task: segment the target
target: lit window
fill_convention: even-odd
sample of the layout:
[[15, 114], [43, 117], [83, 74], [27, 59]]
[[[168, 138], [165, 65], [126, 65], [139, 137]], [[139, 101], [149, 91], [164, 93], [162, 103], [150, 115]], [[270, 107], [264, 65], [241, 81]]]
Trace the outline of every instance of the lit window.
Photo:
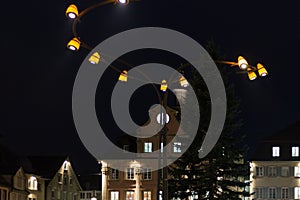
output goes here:
[[292, 157], [299, 157], [299, 147], [292, 147]]
[[134, 200], [134, 191], [126, 191], [126, 200]]
[[276, 176], [277, 174], [277, 168], [274, 166], [269, 166], [268, 169], [268, 176]]
[[143, 179], [146, 180], [151, 180], [152, 178], [152, 173], [150, 168], [143, 168]]
[[123, 145], [123, 150], [126, 152], [130, 151], [129, 150], [129, 145]]
[[300, 199], [300, 187], [295, 187], [294, 190], [294, 199]]
[[148, 142], [144, 143], [144, 152], [152, 152], [152, 143], [151, 142]]
[[[158, 114], [156, 120], [157, 118], [157, 123], [162, 124], [162, 125], [166, 123], [169, 123], [170, 118], [168, 114], [164, 114], [166, 115], [162, 114], [164, 115]], [[166, 116], [166, 119], [164, 119], [164, 116]], [[161, 123], [162, 120], [163, 123]]]
[[28, 189], [31, 190], [37, 190], [38, 189], [38, 185], [36, 177], [32, 176], [28, 179]]
[[112, 168], [111, 171], [111, 175], [110, 173], [111, 177], [110, 175], [111, 180], [118, 180], [119, 178], [119, 170], [115, 169]]
[[258, 176], [263, 176], [264, 175], [264, 171], [262, 166], [258, 166], [254, 169], [257, 169], [255, 171], [255, 175]]
[[180, 153], [181, 151], [181, 142], [174, 142], [174, 146], [173, 151], [176, 153]]
[[151, 191], [143, 191], [143, 200], [151, 200]]
[[80, 199], [85, 199], [85, 194], [86, 193], [82, 192], [80, 194]]
[[134, 168], [127, 168], [126, 171], [126, 179], [129, 180], [133, 180], [134, 178]]
[[283, 187], [282, 189], [281, 187], [281, 199], [289, 199], [289, 189], [287, 187]]
[[58, 182], [61, 183], [62, 183], [62, 174], [60, 172], [58, 175]]
[[295, 166], [294, 169], [294, 176], [296, 177], [300, 177], [300, 166]]
[[289, 167], [287, 166], [283, 167], [281, 167], [281, 176], [289, 176]]
[[119, 200], [119, 192], [117, 191], [111, 191], [110, 195], [111, 193], [111, 198], [109, 199], [114, 200]]
[[275, 157], [279, 157], [280, 155], [280, 147], [276, 146], [277, 147], [272, 147], [272, 156]]
[[269, 187], [268, 198], [271, 199], [276, 199], [276, 188], [271, 187], [270, 189]]

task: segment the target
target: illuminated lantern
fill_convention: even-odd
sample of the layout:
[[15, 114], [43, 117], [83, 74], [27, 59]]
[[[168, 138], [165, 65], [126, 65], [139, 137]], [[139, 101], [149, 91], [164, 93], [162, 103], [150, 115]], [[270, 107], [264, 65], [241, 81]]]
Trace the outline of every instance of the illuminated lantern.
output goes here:
[[164, 92], [167, 90], [167, 84], [166, 80], [162, 80], [162, 81], [161, 85], [160, 90]]
[[127, 76], [127, 71], [125, 70], [123, 70], [120, 75], [118, 80], [123, 82], [127, 82], [128, 77]]
[[180, 80], [179, 80], [181, 87], [187, 87], [189, 84], [187, 80], [186, 80], [184, 76], [181, 76]]
[[256, 79], [257, 77], [256, 73], [251, 69], [248, 68], [247, 70], [248, 72], [248, 77], [251, 81]]
[[89, 62], [92, 64], [98, 64], [100, 60], [101, 57], [100, 56], [98, 52], [93, 53], [90, 57], [89, 60]]
[[259, 76], [263, 77], [267, 75], [268, 75], [268, 73], [264, 66], [262, 64], [258, 63], [257, 66], [257, 68]]
[[66, 11], [66, 16], [71, 19], [76, 19], [74, 18], [78, 17], [78, 10], [76, 6], [77, 5], [72, 4], [70, 5], [69, 5]]
[[238, 59], [238, 65], [241, 70], [246, 70], [248, 67], [248, 62], [241, 56], [239, 56]]
[[67, 45], [67, 48], [73, 51], [78, 51], [80, 47], [80, 40], [78, 38], [74, 37], [72, 40], [71, 39]]

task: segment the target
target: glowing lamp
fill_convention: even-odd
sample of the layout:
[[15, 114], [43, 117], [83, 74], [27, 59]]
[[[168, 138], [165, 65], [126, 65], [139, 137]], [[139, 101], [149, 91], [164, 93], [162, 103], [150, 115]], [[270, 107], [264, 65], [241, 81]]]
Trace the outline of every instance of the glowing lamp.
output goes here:
[[93, 53], [90, 57], [89, 60], [89, 62], [92, 64], [98, 64], [100, 60], [101, 57], [100, 56], [98, 52]]
[[162, 81], [161, 85], [160, 90], [164, 92], [167, 90], [167, 84], [166, 80], [162, 80]]
[[125, 4], [125, 5], [129, 3], [129, 0], [116, 0], [119, 2], [117, 3], [124, 4]]
[[239, 56], [238, 59], [238, 65], [241, 70], [246, 70], [248, 67], [248, 62], [241, 56]]
[[262, 64], [258, 63], [257, 65], [257, 69], [259, 76], [264, 77], [264, 76], [268, 75], [268, 73], [264, 66]]
[[80, 40], [78, 38], [74, 37], [72, 40], [71, 39], [67, 45], [67, 48], [73, 51], [78, 51], [80, 47]]
[[179, 80], [181, 87], [187, 87], [189, 84], [187, 80], [186, 80], [184, 76], [181, 76], [180, 80]]
[[76, 6], [77, 5], [72, 4], [70, 5], [69, 5], [66, 11], [66, 16], [71, 19], [75, 19], [78, 15], [78, 10]]
[[248, 77], [250, 81], [251, 79], [251, 81], [256, 79], [257, 77], [256, 73], [251, 69], [248, 68], [247, 70], [248, 72]]
[[127, 76], [127, 71], [125, 70], [123, 70], [120, 75], [118, 80], [123, 82], [127, 82], [128, 77]]

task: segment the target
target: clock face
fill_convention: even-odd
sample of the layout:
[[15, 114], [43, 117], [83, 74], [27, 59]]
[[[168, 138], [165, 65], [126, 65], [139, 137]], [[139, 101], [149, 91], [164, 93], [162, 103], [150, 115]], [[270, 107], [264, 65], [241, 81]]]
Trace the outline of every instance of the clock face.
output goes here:
[[158, 114], [156, 118], [158, 124], [159, 123], [160, 124], [169, 123], [170, 118], [168, 114], [162, 114], [161, 116], [161, 112], [160, 114]]

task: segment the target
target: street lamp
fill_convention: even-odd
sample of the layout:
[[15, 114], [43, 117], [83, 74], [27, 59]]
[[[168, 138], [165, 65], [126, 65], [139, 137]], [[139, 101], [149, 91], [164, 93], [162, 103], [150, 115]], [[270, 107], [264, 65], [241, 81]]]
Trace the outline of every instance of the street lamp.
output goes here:
[[256, 71], [260, 77], [264, 77], [268, 75], [268, 73], [265, 67], [260, 63], [257, 64], [257, 66], [249, 65], [245, 58], [241, 56], [239, 56], [237, 62], [227, 61], [222, 61], [218, 60], [214, 62], [218, 63], [225, 64], [235, 67], [233, 66], [238, 66], [241, 71], [242, 69], [242, 73], [247, 73], [249, 80], [255, 80], [257, 77]]
[[98, 3], [92, 5], [85, 9], [80, 12], [78, 10], [77, 6], [74, 4], [69, 5], [67, 8], [65, 13], [67, 18], [72, 19], [73, 21], [72, 27], [73, 35], [73, 39], [67, 44], [67, 48], [73, 51], [78, 51], [80, 47], [81, 46], [85, 48], [90, 50], [92, 49], [90, 46], [83, 42], [78, 39], [80, 38], [77, 32], [77, 24], [83, 16], [92, 10], [101, 6], [103, 6], [109, 4], [117, 4], [117, 3], [125, 5], [129, 4], [130, 0], [105, 0]]

